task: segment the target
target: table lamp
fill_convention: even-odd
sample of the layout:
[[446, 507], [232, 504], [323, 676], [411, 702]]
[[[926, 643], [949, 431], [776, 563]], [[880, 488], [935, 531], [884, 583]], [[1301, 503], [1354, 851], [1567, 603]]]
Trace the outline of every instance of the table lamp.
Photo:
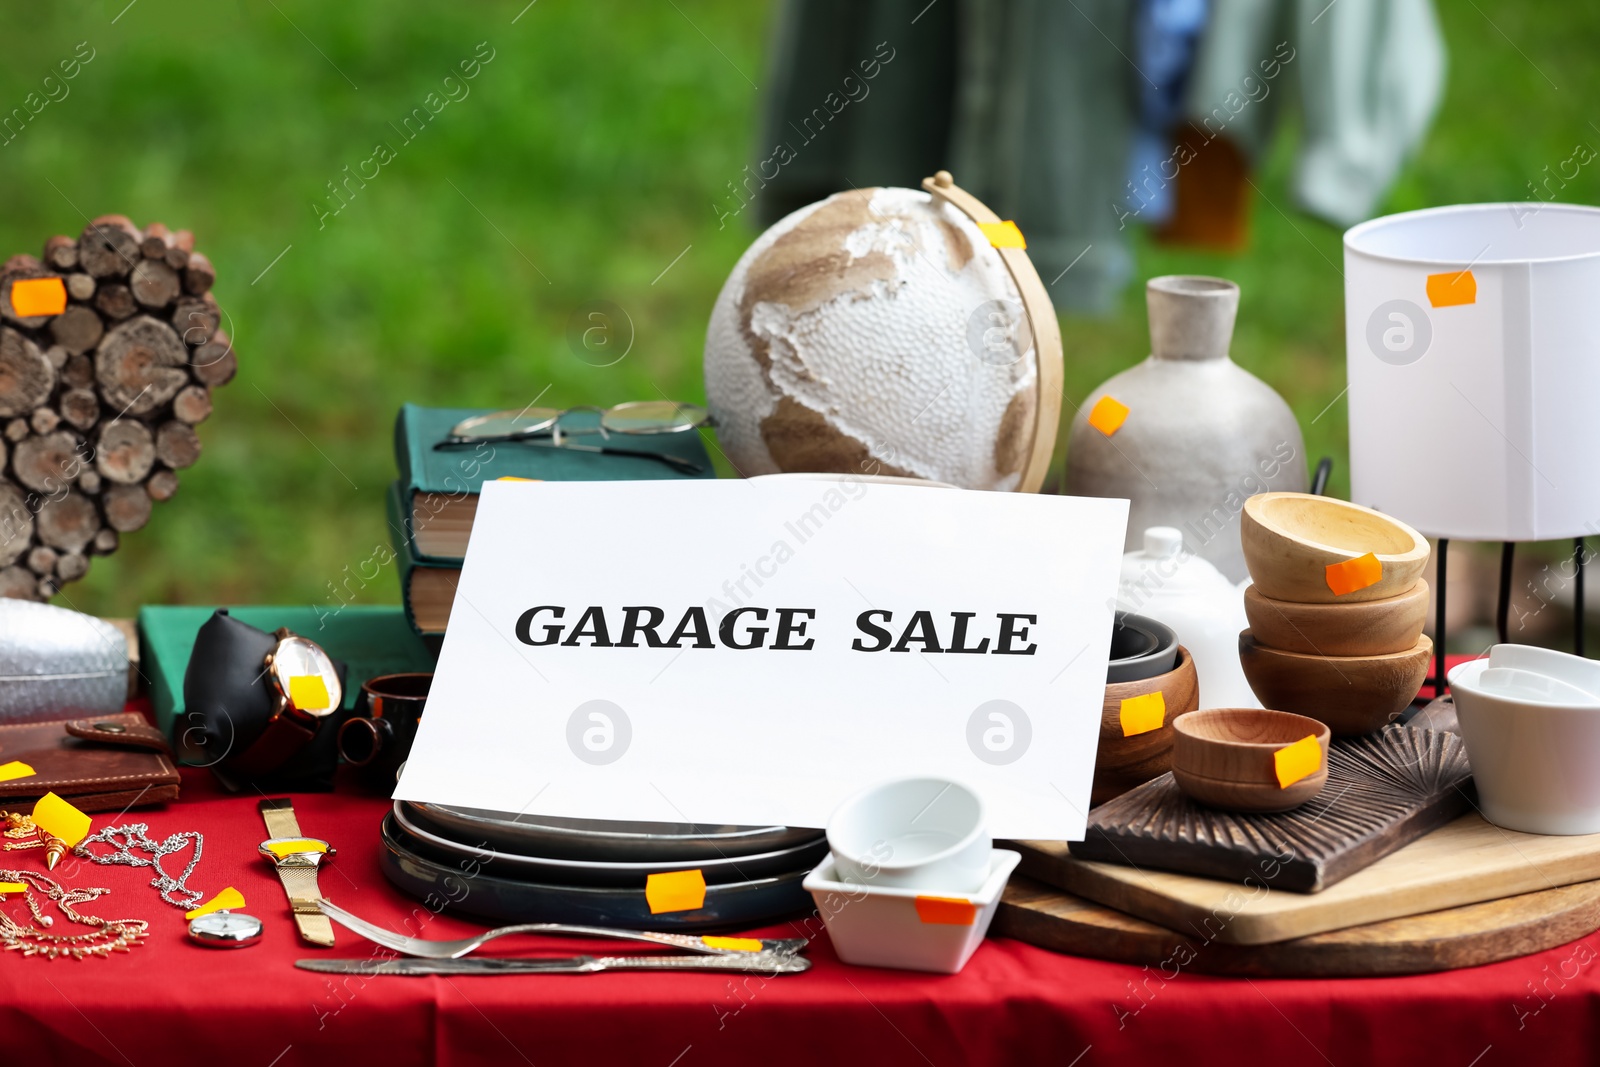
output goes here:
[[1344, 236], [1347, 360], [1353, 501], [1394, 515], [1437, 539], [1437, 685], [1443, 682], [1445, 563], [1449, 538], [1503, 542], [1497, 624], [1504, 643], [1514, 542], [1573, 538], [1577, 573], [1576, 644], [1581, 655], [1583, 536], [1600, 531], [1600, 422], [1594, 404], [1600, 393], [1600, 208], [1529, 201], [1440, 207], [1378, 218], [1353, 227]]

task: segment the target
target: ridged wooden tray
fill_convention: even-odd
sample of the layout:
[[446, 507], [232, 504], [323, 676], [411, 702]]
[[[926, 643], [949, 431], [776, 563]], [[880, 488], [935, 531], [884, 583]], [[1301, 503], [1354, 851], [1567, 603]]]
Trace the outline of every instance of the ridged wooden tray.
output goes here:
[[[1470, 810], [1472, 799], [1465, 748], [1457, 734], [1394, 725], [1375, 735], [1336, 739], [1328, 749], [1328, 783], [1317, 797], [1286, 813], [1242, 814], [1216, 810], [1189, 800], [1168, 773], [1090, 811], [1085, 841], [1069, 846], [1073, 859], [1182, 872], [1241, 883], [1252, 877], [1279, 890], [1319, 892]], [[1030, 852], [1058, 853], [1060, 843], [1024, 842], [1025, 870]]]

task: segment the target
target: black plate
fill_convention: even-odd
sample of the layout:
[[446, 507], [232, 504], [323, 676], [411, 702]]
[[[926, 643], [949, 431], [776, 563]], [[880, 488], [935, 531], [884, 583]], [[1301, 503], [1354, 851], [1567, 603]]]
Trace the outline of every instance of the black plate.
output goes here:
[[413, 851], [448, 865], [477, 860], [484, 871], [509, 878], [561, 885], [609, 885], [642, 888], [649, 874], [673, 872], [690, 867], [700, 868], [708, 885], [745, 881], [816, 867], [828, 850], [826, 839], [820, 833], [804, 844], [771, 852], [727, 857], [618, 862], [541, 857], [485, 847], [483, 843], [463, 844], [443, 835], [399, 801], [391, 813], [399, 840]]
[[692, 911], [651, 914], [643, 889], [565, 886], [533, 883], [481, 873], [464, 860], [462, 865], [440, 863], [411, 851], [398, 836], [391, 814], [383, 820], [381, 865], [387, 878], [403, 891], [435, 907], [497, 923], [551, 922], [635, 929], [695, 932], [758, 926], [811, 909], [811, 898], [801, 885], [809, 869], [751, 881], [708, 886], [702, 908]]
[[597, 820], [497, 812], [427, 803], [401, 802], [408, 818], [464, 845], [485, 845], [498, 851], [523, 855], [606, 862], [685, 861], [767, 853], [806, 844], [821, 833], [821, 829]]

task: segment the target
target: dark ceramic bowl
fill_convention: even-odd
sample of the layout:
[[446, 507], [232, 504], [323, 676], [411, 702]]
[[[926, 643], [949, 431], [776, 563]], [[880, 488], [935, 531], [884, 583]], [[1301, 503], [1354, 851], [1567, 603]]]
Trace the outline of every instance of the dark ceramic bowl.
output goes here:
[[1171, 628], [1151, 618], [1119, 610], [1115, 616], [1107, 678], [1108, 684], [1140, 681], [1168, 673], [1175, 667], [1178, 656], [1178, 637]]

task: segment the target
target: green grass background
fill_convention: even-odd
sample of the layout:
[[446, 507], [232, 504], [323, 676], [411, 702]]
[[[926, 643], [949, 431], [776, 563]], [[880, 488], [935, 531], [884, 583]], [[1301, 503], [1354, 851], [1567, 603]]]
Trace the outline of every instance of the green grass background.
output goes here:
[[[754, 233], [742, 225], [717, 229], [713, 205], [751, 157], [773, 8], [746, 0], [539, 0], [514, 23], [525, 2], [456, 4], [167, 2], [36, 5], [4, 16], [0, 111], [17, 106], [83, 40], [96, 51], [61, 101], [51, 103], [0, 154], [0, 250], [37, 252], [48, 234], [80, 231], [86, 216], [112, 211], [192, 229], [220, 272], [216, 292], [231, 321], [241, 369], [201, 431], [206, 453], [151, 522], [57, 599], [86, 611], [127, 616], [145, 603], [396, 601], [392, 566], [364, 586], [351, 578], [387, 539], [381, 494], [393, 474], [391, 419], [401, 402], [517, 406], [538, 396], [562, 404], [656, 397], [703, 399], [700, 365], [705, 323], [717, 290]], [[1528, 197], [1527, 183], [1568, 157], [1578, 142], [1599, 147], [1600, 7], [1447, 0], [1438, 4], [1450, 50], [1443, 112], [1381, 210]], [[1340, 230], [1294, 212], [1286, 182], [1293, 144], [1282, 138], [1261, 176], [1249, 253], [1229, 256], [1138, 245], [1140, 275], [1201, 271], [1238, 279], [1245, 295], [1233, 354], [1287, 397], [1303, 424], [1310, 454], [1336, 456], [1335, 492], [1347, 476], [1344, 386]], [[1075, 399], [1147, 352], [1142, 292], [1133, 285], [1111, 318], [1064, 317], [1068, 394]], [[575, 357], [564, 339], [573, 308], [601, 298], [625, 308], [637, 334], [628, 357], [598, 369]], [[485, 40], [495, 53], [462, 101], [451, 103], [408, 145], [392, 129]], [[315, 204], [384, 139], [399, 156], [320, 228]], [[1600, 160], [1562, 192], [1567, 201], [1600, 203]]]

